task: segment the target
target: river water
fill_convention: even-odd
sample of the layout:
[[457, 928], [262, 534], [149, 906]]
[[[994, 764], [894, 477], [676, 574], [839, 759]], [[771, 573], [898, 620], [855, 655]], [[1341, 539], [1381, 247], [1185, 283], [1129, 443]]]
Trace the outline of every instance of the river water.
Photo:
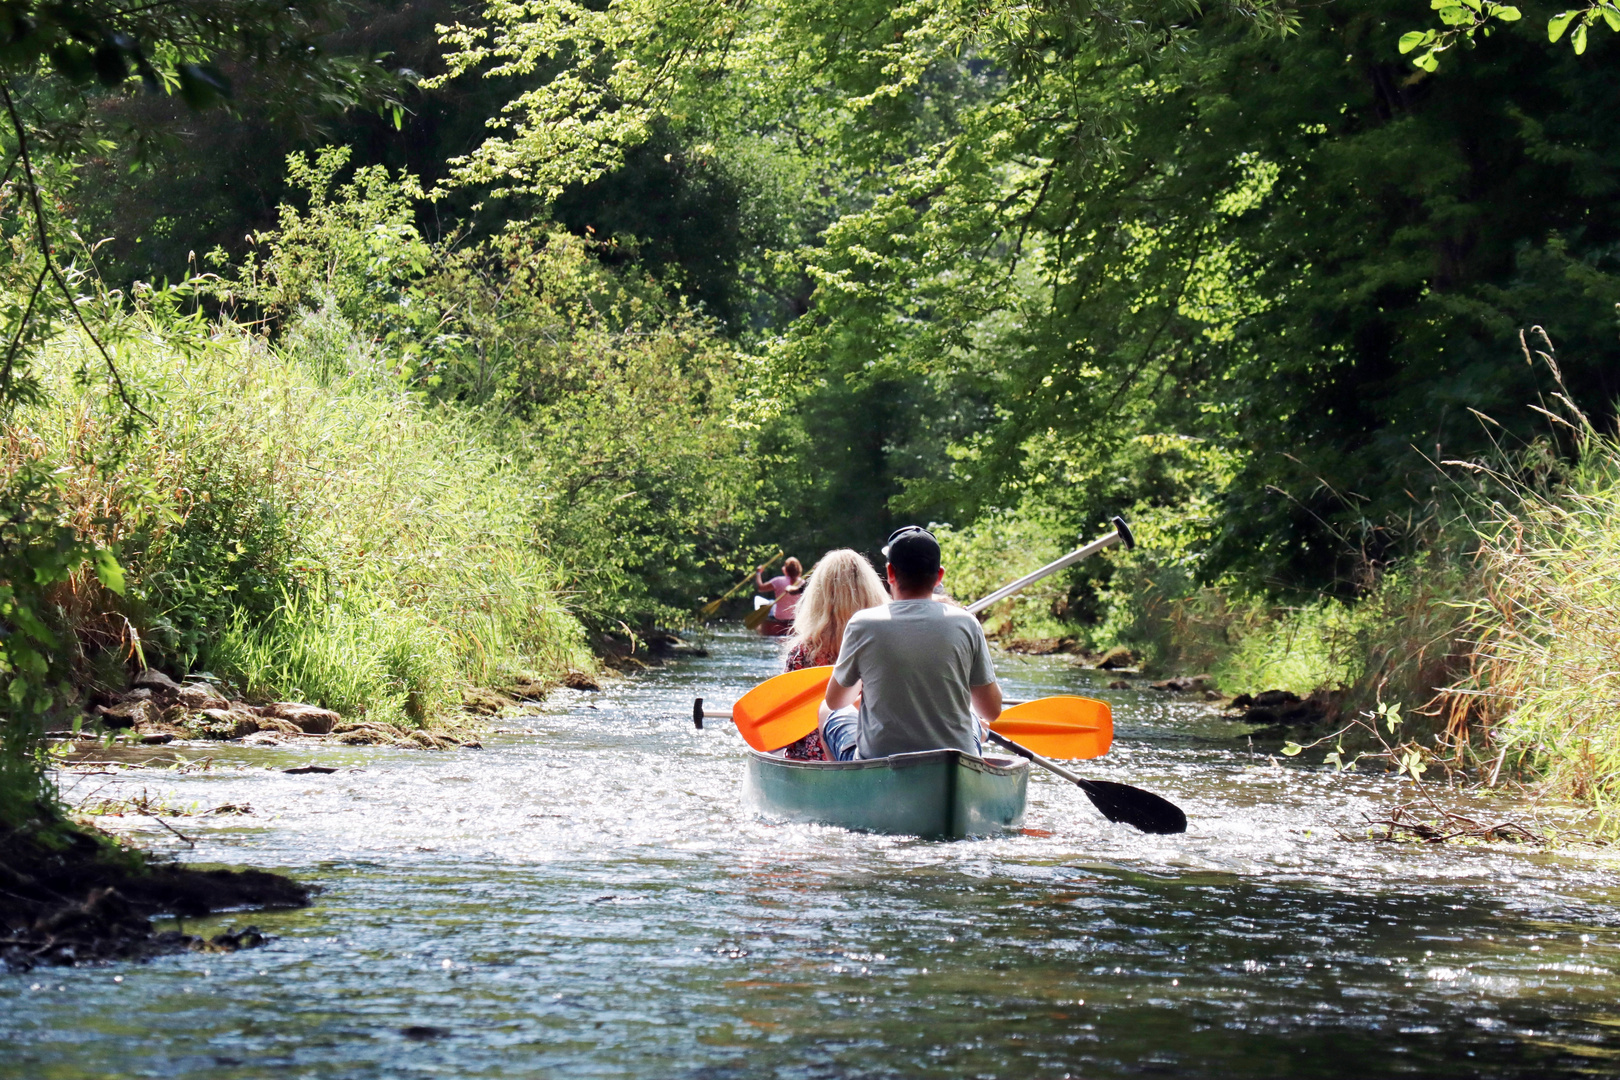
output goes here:
[[[937, 843], [755, 821], [741, 806], [742, 741], [724, 721], [692, 729], [692, 696], [727, 703], [777, 667], [769, 643], [721, 633], [709, 658], [689, 661], [592, 693], [563, 692], [478, 750], [441, 753], [374, 748], [184, 748], [210, 767], [61, 778], [76, 798], [146, 797], [181, 808], [250, 803], [252, 815], [172, 819], [197, 845], [187, 859], [285, 870], [324, 887], [313, 908], [185, 924], [195, 934], [252, 921], [277, 937], [268, 947], [234, 954], [187, 954], [142, 964], [0, 975], [0, 1078], [137, 1077], [792, 1077], [1534, 1077], [1620, 1074], [1620, 897], [1607, 853], [1397, 845], [1344, 838], [1398, 795], [1389, 779], [1335, 776], [1257, 754], [1205, 706], [1101, 687], [1105, 678], [1058, 658], [1000, 658], [1009, 696], [1092, 692], [1115, 705], [1116, 749], [1083, 772], [1146, 786], [1182, 804], [1192, 822], [1186, 836], [1151, 837], [1105, 822], [1072, 786], [1034, 774], [1026, 827], [1049, 834]], [[146, 818], [105, 818], [159, 849], [179, 844]], [[342, 767], [331, 775], [287, 775], [279, 770], [308, 762]]]

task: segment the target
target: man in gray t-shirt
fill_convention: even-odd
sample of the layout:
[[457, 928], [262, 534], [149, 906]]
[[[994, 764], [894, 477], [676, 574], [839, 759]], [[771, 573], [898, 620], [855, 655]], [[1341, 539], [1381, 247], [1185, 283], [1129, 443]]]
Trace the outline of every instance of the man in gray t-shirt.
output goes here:
[[894, 534], [885, 550], [892, 602], [859, 612], [848, 623], [822, 711], [823, 738], [834, 757], [845, 760], [945, 748], [980, 753], [980, 730], [973, 711], [990, 721], [999, 716], [1002, 701], [987, 642], [976, 618], [960, 608], [931, 598], [943, 575], [937, 541], [925, 530], [911, 526]]

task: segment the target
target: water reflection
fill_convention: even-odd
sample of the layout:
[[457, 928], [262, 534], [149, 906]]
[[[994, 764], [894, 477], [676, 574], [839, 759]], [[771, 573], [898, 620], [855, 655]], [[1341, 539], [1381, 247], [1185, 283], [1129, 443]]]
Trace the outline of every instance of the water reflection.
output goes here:
[[[201, 858], [297, 870], [326, 886], [314, 909], [250, 917], [281, 937], [269, 949], [227, 956], [183, 956], [140, 966], [0, 976], [0, 1076], [378, 1076], [891, 1077], [1570, 1075], [1612, 1072], [1620, 947], [1609, 865], [1601, 854], [1527, 854], [1500, 847], [1435, 849], [1347, 842], [1337, 835], [1390, 799], [1387, 783], [1304, 771], [1254, 754], [1202, 706], [1113, 690], [1120, 745], [1086, 774], [1149, 786], [1185, 806], [1193, 825], [1186, 837], [1148, 837], [1104, 822], [1072, 787], [1034, 779], [1028, 824], [1053, 835], [938, 844], [752, 821], [740, 807], [740, 740], [723, 724], [697, 733], [686, 719], [693, 694], [727, 702], [771, 669], [767, 644], [723, 636], [713, 656], [595, 694], [563, 694], [523, 725], [535, 735], [491, 737], [484, 752], [215, 750], [213, 769], [180, 775], [142, 770], [94, 782], [183, 804], [251, 803], [253, 817], [185, 820]], [[1018, 697], [1099, 685], [1060, 658], [1006, 661], [1002, 672]], [[344, 771], [294, 777], [275, 771], [314, 758]]]

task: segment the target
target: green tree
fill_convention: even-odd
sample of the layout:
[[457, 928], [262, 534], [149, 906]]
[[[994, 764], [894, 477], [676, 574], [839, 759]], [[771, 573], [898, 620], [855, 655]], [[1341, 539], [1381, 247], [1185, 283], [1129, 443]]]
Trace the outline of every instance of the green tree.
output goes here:
[[[1620, 390], [1614, 381], [1614, 91], [1600, 64], [1553, 47], [1525, 23], [1505, 24], [1437, 77], [1403, 68], [1397, 48], [1406, 8], [1368, 0], [1294, 19], [1267, 7], [1262, 34], [1247, 9], [1063, 4], [1011, 7], [777, 3], [738, 10], [721, 4], [646, 0], [595, 11], [563, 3], [487, 7], [489, 28], [455, 28], [451, 65], [557, 74], [512, 102], [491, 139], [459, 165], [459, 178], [549, 196], [613, 168], [664, 119], [701, 115], [758, 139], [793, 132], [812, 161], [833, 161], [860, 193], [802, 255], [815, 289], [809, 309], [769, 349], [782, 391], [828, 383], [869, 390], [916, 375], [993, 402], [987, 425], [955, 443], [946, 473], [914, 478], [899, 506], [956, 506], [960, 518], [1034, 499], [1059, 506], [1064, 527], [1084, 531], [1112, 504], [1182, 500], [1198, 487], [1217, 509], [1203, 568], [1282, 592], [1356, 588], [1356, 565], [1395, 557], [1434, 499], [1431, 458], [1473, 455], [1491, 444], [1472, 408], [1518, 428], [1539, 388], [1511, 345], [1516, 326], [1543, 321], [1579, 360], [1565, 372], [1581, 400], [1600, 409]], [[1223, 467], [1202, 481], [1142, 459], [1142, 446], [1208, 444]]]

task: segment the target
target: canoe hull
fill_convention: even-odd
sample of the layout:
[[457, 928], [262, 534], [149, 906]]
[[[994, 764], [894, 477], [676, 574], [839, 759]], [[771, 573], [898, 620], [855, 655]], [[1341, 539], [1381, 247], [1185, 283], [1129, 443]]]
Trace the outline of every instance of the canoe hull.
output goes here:
[[982, 759], [956, 750], [939, 750], [843, 763], [794, 761], [751, 750], [747, 766], [745, 796], [752, 808], [764, 817], [784, 821], [833, 825], [857, 831], [936, 838], [960, 838], [997, 835], [1021, 828], [1027, 800], [1028, 762], [1015, 758]]

